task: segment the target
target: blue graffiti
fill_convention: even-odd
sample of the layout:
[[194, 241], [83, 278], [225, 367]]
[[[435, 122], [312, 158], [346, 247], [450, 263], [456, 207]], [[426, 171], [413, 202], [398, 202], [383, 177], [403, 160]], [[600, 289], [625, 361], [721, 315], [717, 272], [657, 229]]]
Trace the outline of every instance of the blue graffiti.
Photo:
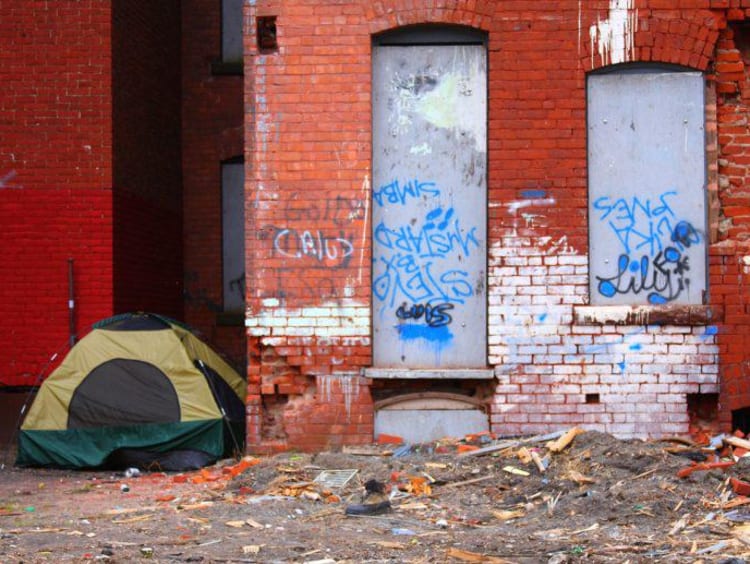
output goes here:
[[384, 185], [373, 191], [373, 199], [380, 207], [385, 203], [404, 205], [409, 198], [415, 199], [431, 197], [439, 195], [440, 191], [436, 187], [435, 182], [424, 182], [414, 179], [401, 184], [397, 179], [388, 184]]
[[613, 200], [606, 196], [597, 199], [593, 204], [594, 209], [601, 211], [600, 220], [606, 222], [622, 246], [617, 262], [617, 272], [612, 276], [597, 276], [599, 293], [606, 298], [612, 298], [617, 295], [646, 293], [648, 304], [661, 305], [676, 300], [682, 293], [689, 290], [690, 280], [687, 274], [690, 269], [689, 258], [684, 254], [688, 248], [701, 242], [701, 236], [689, 221], [678, 220], [668, 200], [677, 195], [677, 191], [665, 191], [655, 200], [635, 197]]
[[372, 193], [375, 206], [409, 206], [409, 209], [423, 209], [422, 215], [396, 225], [381, 221], [373, 228], [373, 264], [375, 273], [373, 281], [373, 297], [400, 322], [395, 326], [401, 341], [426, 340], [440, 351], [454, 336], [448, 328], [453, 321], [451, 311], [475, 294], [468, 271], [454, 268], [456, 263], [466, 259], [482, 247], [477, 237], [477, 227], [464, 227], [455, 207], [444, 207], [437, 204], [437, 197], [442, 194], [435, 182], [415, 179], [404, 182], [397, 180], [381, 186]]
[[663, 250], [674, 231], [672, 224], [676, 215], [669, 204], [668, 199], [677, 195], [677, 191], [665, 191], [658, 198], [658, 203], [648, 199], [642, 200], [637, 197], [627, 198], [620, 198], [614, 201], [608, 196], [601, 197], [594, 201], [593, 208], [602, 212], [599, 217], [600, 222], [606, 220], [608, 225], [623, 246], [625, 253], [644, 252], [653, 257], [657, 253]]
[[375, 241], [381, 245], [384, 249], [401, 251], [415, 255], [421, 258], [443, 258], [459, 249], [466, 257], [470, 255], [471, 250], [480, 246], [476, 236], [476, 226], [464, 232], [453, 208], [444, 211], [439, 207], [426, 214], [425, 219], [421, 227], [415, 227], [411, 225], [390, 228], [382, 221], [376, 226], [374, 234]]
[[448, 270], [437, 276], [432, 273], [433, 262], [418, 263], [413, 256], [398, 254], [388, 257], [380, 257], [379, 261], [385, 266], [385, 271], [373, 281], [373, 292], [376, 298], [390, 307], [394, 307], [396, 303], [406, 301], [417, 303], [438, 299], [442, 301], [461, 304], [474, 293], [472, 287], [468, 280], [468, 272], [460, 270]]
[[649, 303], [653, 305], [661, 305], [677, 299], [682, 292], [689, 289], [690, 280], [684, 274], [689, 270], [688, 257], [683, 257], [681, 253], [672, 247], [668, 247], [663, 253], [661, 252], [652, 260], [645, 256], [637, 261], [624, 254], [618, 258], [618, 272], [610, 278], [596, 276], [599, 281], [598, 288], [601, 295], [611, 298], [618, 294], [640, 294], [644, 292], [649, 292], [647, 298]]
[[401, 324], [395, 326], [398, 331], [399, 335], [403, 340], [410, 341], [418, 339], [422, 339], [442, 345], [446, 344], [452, 340], [453, 336], [447, 326], [442, 326], [435, 328], [424, 325], [412, 324]]
[[542, 199], [547, 197], [547, 191], [542, 189], [536, 189], [534, 190], [525, 190], [520, 193], [522, 199]]

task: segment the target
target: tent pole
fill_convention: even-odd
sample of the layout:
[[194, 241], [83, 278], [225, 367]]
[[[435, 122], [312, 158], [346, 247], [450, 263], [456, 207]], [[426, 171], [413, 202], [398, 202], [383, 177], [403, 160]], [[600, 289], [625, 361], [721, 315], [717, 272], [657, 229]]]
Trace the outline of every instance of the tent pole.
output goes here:
[[214, 387], [206, 365], [201, 359], [197, 359], [193, 362], [199, 367], [199, 369], [204, 376], [220, 411], [223, 419], [226, 425], [232, 441], [234, 445], [236, 454], [235, 458], [239, 460], [241, 458], [240, 447], [231, 425], [231, 422], [223, 406], [219, 404], [218, 395]]

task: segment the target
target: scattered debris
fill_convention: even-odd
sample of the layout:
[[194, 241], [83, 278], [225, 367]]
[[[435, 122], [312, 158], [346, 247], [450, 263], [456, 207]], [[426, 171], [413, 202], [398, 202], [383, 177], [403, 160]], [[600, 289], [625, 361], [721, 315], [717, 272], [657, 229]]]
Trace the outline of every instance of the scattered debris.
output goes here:
[[[147, 473], [129, 478], [131, 493], [119, 496], [120, 475], [85, 477], [80, 472], [11, 470], [11, 476], [28, 478], [23, 486], [0, 482], [0, 540], [0, 561], [19, 561], [29, 554], [42, 554], [55, 541], [56, 554], [81, 558], [80, 541], [99, 543], [86, 548], [94, 561], [99, 556], [121, 562], [147, 558], [140, 550], [151, 547], [151, 558], [158, 560], [236, 562], [268, 561], [327, 562], [386, 560], [393, 561], [503, 562], [536, 561], [543, 554], [546, 562], [597, 561], [684, 561], [738, 558], [750, 552], [750, 463], [744, 459], [744, 437], [724, 435], [709, 448], [710, 436], [702, 445], [675, 441], [620, 441], [608, 435], [574, 429], [534, 437], [496, 438], [488, 434], [436, 441], [426, 445], [370, 445], [351, 452], [276, 455], [225, 462], [193, 472], [174, 475]], [[71, 492], [76, 492], [77, 503], [69, 503]], [[461, 445], [477, 447], [466, 453]]]

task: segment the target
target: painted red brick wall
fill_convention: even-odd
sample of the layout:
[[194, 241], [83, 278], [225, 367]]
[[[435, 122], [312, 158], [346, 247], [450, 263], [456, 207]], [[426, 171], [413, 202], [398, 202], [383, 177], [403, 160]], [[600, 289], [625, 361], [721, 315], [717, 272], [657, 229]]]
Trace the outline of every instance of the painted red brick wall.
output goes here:
[[212, 64], [220, 60], [221, 50], [220, 2], [213, 0], [189, 0], [182, 2], [182, 168], [184, 208], [184, 271], [185, 321], [200, 330], [205, 337], [229, 357], [236, 366], [244, 368], [246, 344], [241, 324], [223, 315], [222, 275], [221, 161], [243, 155], [243, 105], [242, 96], [243, 80], [241, 74], [220, 74], [212, 72]]
[[114, 226], [114, 310], [118, 313], [129, 311], [150, 311], [183, 319], [182, 270], [181, 76], [180, 1], [146, 2], [116, 0], [112, 2], [113, 20], [112, 34]]
[[[405, 385], [364, 378], [361, 370], [371, 365], [369, 204], [371, 189], [371, 34], [407, 24], [452, 23], [483, 29], [489, 35], [489, 189], [488, 364], [496, 372], [493, 382], [463, 384], [474, 396], [489, 397], [491, 430], [503, 434], [541, 432], [578, 424], [624, 437], [687, 433], [690, 429], [689, 405], [697, 398], [717, 397], [723, 425], [728, 426], [727, 412], [750, 401], [742, 376], [747, 360], [747, 204], [744, 146], [746, 107], [741, 91], [745, 80], [742, 47], [733, 47], [728, 20], [740, 22], [750, 9], [746, 0], [665, 2], [661, 0], [520, 2], [460, 1], [453, 2], [261, 1], [246, 8], [245, 54], [246, 154], [249, 376], [248, 439], [252, 449], [319, 448], [372, 441], [373, 399], [406, 390]], [[589, 306], [586, 123], [586, 73], [619, 61], [676, 64], [705, 72], [708, 81], [706, 110], [710, 230], [709, 303], [703, 307], [617, 311]], [[300, 238], [299, 253], [279, 252], [276, 236], [307, 232], [318, 241], [331, 237], [347, 238], [354, 250], [348, 262], [324, 261]], [[527, 190], [543, 191], [556, 203], [533, 211], [543, 217], [541, 224], [520, 227], [512, 203], [525, 201]], [[278, 50], [258, 50], [255, 23], [257, 17], [276, 17]], [[625, 22], [616, 39], [606, 35], [615, 21]]]
[[63, 352], [68, 339], [68, 258], [74, 258], [78, 332], [84, 332], [94, 321], [112, 313], [112, 127], [110, 35], [111, 21], [110, 1], [84, 0], [77, 2], [34, 2], [11, 0], [2, 4], [2, 25], [0, 29], [0, 151], [0, 313], [0, 385], [30, 385], [55, 350]]

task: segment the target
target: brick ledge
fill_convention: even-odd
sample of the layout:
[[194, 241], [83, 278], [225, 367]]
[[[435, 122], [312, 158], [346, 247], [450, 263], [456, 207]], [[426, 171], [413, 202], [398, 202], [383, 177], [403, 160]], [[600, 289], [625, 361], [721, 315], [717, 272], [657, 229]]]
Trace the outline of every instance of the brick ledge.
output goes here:
[[365, 377], [375, 379], [492, 379], [494, 376], [494, 370], [490, 368], [484, 369], [462, 369], [458, 368], [438, 369], [419, 369], [397, 368], [372, 368], [364, 368], [363, 374]]
[[723, 322], [723, 311], [721, 307], [705, 305], [657, 306], [574, 306], [574, 324], [582, 325], [705, 325]]

